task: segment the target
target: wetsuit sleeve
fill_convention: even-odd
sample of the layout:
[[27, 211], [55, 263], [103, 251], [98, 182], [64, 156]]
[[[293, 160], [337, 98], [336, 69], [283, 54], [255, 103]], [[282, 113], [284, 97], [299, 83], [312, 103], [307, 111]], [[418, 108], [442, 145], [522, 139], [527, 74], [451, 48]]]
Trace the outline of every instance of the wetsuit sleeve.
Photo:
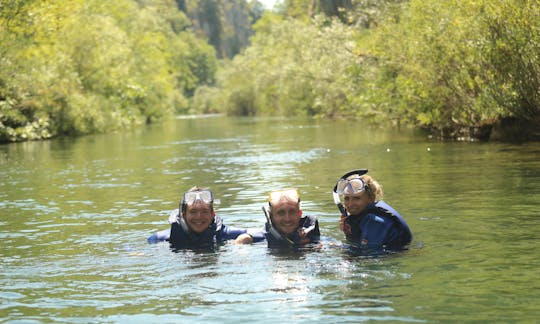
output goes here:
[[223, 235], [222, 237], [224, 240], [228, 240], [235, 239], [240, 235], [248, 232], [247, 231], [246, 229], [245, 229], [223, 225], [223, 227], [222, 231]]
[[385, 240], [388, 248], [393, 249], [400, 249], [402, 248], [411, 242], [412, 236], [409, 229], [402, 226], [401, 227], [399, 223], [395, 223], [393, 227], [388, 230], [387, 236]]
[[266, 238], [266, 233], [264, 230], [256, 229], [248, 229], [247, 232], [252, 238], [253, 239], [253, 243], [264, 241]]
[[253, 237], [253, 242], [257, 242], [261, 241], [265, 239], [264, 232], [265, 231], [254, 229], [246, 229], [228, 226], [224, 225], [223, 228], [223, 237], [225, 240], [229, 240], [236, 239], [239, 235], [243, 234], [247, 234]]
[[169, 240], [170, 236], [171, 229], [170, 228], [160, 231], [157, 232], [153, 234], [147, 239], [148, 243], [156, 243]]

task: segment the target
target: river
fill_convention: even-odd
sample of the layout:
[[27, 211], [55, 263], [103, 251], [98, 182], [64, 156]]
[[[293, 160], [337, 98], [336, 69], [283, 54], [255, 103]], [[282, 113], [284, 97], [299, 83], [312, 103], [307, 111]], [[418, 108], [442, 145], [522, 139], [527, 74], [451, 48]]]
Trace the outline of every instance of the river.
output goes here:
[[[540, 144], [532, 143], [437, 142], [411, 129], [370, 127], [361, 122], [301, 119], [212, 117], [178, 118], [128, 132], [0, 145], [0, 301], [0, 322], [115, 323], [234, 323], [244, 321], [260, 323], [462, 322], [536, 322], [540, 316], [540, 285], [537, 280], [540, 236]], [[304, 214], [318, 216], [324, 243], [322, 250], [284, 253], [269, 250], [264, 243], [245, 245], [225, 244], [214, 252], [172, 251], [166, 243], [148, 244], [146, 238], [154, 232], [168, 227], [167, 216], [177, 206], [182, 193], [195, 185], [211, 188], [219, 201], [215, 208], [227, 225], [262, 229], [265, 219], [260, 209], [270, 190], [291, 187], [299, 188]], [[339, 247], [344, 238], [338, 227], [338, 211], [330, 195], [336, 180], [347, 171], [363, 167], [384, 186], [385, 200], [403, 214], [415, 236], [409, 251], [381, 257], [352, 256]]]

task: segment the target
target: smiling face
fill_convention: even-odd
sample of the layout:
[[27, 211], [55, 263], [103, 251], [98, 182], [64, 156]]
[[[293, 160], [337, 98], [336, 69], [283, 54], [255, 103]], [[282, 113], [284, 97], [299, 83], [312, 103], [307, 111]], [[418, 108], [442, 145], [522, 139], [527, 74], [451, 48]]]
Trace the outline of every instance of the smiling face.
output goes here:
[[279, 231], [286, 235], [290, 235], [294, 233], [297, 229], [299, 225], [301, 213], [300, 211], [298, 202], [294, 202], [289, 200], [282, 200], [272, 205], [271, 211], [271, 217], [273, 226]]
[[184, 215], [186, 222], [190, 229], [197, 233], [201, 233], [207, 229], [213, 221], [215, 215], [213, 210], [210, 204], [203, 202], [199, 200], [193, 204], [187, 206], [186, 211]]
[[361, 192], [356, 194], [348, 195], [344, 195], [344, 205], [346, 209], [350, 215], [357, 215], [361, 213], [366, 207], [366, 206], [375, 201], [374, 198], [370, 197], [366, 191]]

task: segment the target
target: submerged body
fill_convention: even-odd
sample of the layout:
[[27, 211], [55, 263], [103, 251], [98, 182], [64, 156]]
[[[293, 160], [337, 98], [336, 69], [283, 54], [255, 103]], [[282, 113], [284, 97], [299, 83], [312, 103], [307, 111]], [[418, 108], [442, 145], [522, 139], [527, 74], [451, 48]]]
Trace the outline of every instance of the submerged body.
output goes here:
[[189, 248], [210, 247], [221, 244], [229, 240], [236, 240], [240, 235], [245, 234], [251, 236], [254, 242], [258, 242], [264, 240], [264, 234], [263, 232], [224, 225], [220, 215], [215, 215], [214, 221], [204, 230], [198, 233], [191, 230], [187, 227], [181, 225], [182, 221], [178, 221], [179, 210], [174, 210], [169, 217], [169, 221], [171, 224], [170, 228], [156, 232], [146, 239], [150, 243], [156, 243], [164, 241], [168, 241], [173, 248]]
[[334, 195], [344, 197], [344, 208], [341, 204], [341, 198], [336, 199], [341, 213], [340, 228], [344, 233], [348, 242], [354, 247], [374, 251], [395, 251], [405, 249], [412, 240], [412, 234], [409, 227], [403, 217], [392, 207], [382, 200], [383, 193], [381, 185], [367, 174], [367, 169], [350, 171], [340, 178], [334, 189]]
[[273, 248], [280, 247], [278, 248], [289, 247], [297, 248], [312, 243], [318, 243], [320, 239], [320, 232], [317, 218], [313, 216], [302, 216], [302, 211], [300, 207], [300, 199], [297, 189], [285, 189], [271, 192], [269, 197], [268, 208], [263, 207], [267, 220], [265, 227], [265, 236], [268, 243], [268, 247]]
[[320, 240], [320, 232], [318, 222], [315, 216], [305, 216], [300, 218], [300, 220], [296, 230], [289, 235], [284, 235], [272, 229], [272, 225], [268, 223], [265, 224], [265, 237], [268, 243], [268, 247], [272, 248], [295, 247], [300, 247], [307, 244], [314, 243], [318, 243]]
[[400, 250], [412, 241], [412, 234], [407, 224], [400, 214], [393, 208], [383, 201], [379, 201], [368, 205], [361, 213], [355, 215], [351, 215], [345, 219], [345, 223], [351, 229], [345, 233], [348, 242], [357, 247], [366, 247], [371, 249]]
[[231, 227], [224, 225], [221, 217], [217, 216], [213, 207], [214, 199], [211, 190], [204, 190], [198, 187], [194, 187], [184, 194], [182, 201], [178, 209], [173, 211], [169, 217], [170, 228], [153, 234], [146, 240], [150, 243], [154, 243], [162, 241], [168, 241], [173, 248], [181, 249], [184, 248], [206, 248], [213, 247], [228, 240], [235, 240], [235, 242], [241, 244], [263, 240], [265, 235], [261, 232], [251, 231], [244, 229]]

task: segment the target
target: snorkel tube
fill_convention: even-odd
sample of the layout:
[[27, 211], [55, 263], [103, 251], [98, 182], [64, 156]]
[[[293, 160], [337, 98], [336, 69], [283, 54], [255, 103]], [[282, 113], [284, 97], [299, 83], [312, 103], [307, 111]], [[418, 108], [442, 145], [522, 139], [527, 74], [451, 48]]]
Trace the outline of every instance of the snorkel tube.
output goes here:
[[344, 218], [346, 218], [350, 216], [341, 202], [339, 193], [337, 191], [337, 184], [340, 180], [344, 180], [353, 175], [356, 175], [361, 176], [368, 173], [368, 169], [359, 169], [357, 170], [353, 170], [346, 173], [338, 179], [333, 189], [333, 194], [332, 192], [334, 202], [339, 210], [341, 214]]
[[339, 210], [342, 216], [344, 217], [348, 217], [348, 214], [345, 208], [341, 202], [339, 195], [336, 191], [336, 187], [334, 187], [334, 189], [333, 194], [332, 192], [334, 202]]
[[177, 221], [181, 227], [184, 232], [190, 236], [192, 236], [194, 233], [191, 229], [187, 224], [185, 219], [183, 215], [183, 213], [181, 213], [177, 215]]

